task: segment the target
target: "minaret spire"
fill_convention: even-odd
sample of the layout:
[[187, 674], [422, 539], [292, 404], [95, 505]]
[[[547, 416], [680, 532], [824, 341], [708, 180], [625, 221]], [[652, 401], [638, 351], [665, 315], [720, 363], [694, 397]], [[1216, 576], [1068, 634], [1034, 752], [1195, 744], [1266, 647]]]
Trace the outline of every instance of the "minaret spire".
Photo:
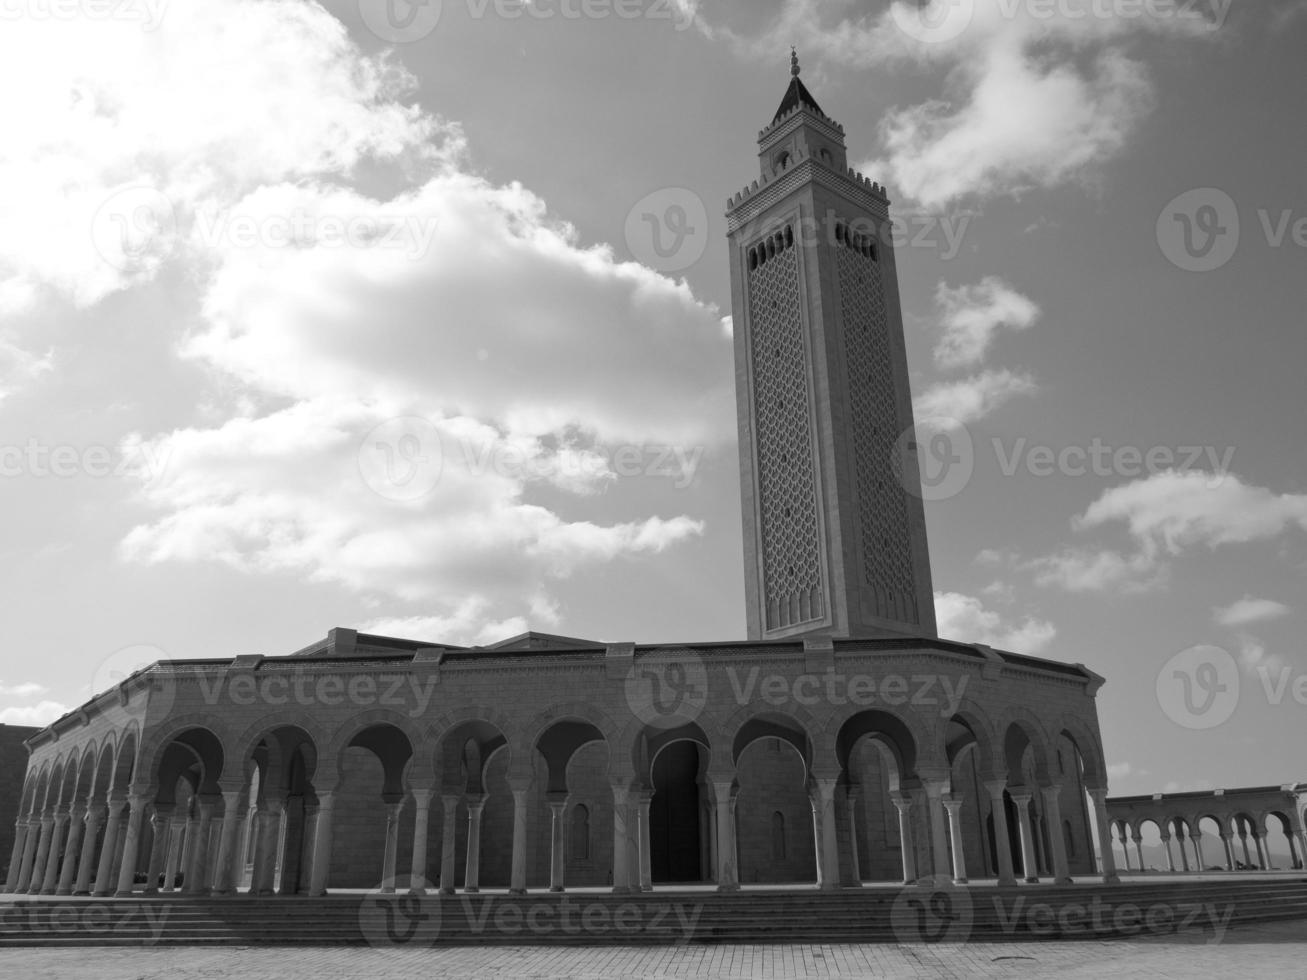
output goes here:
[[794, 77], [798, 77], [801, 72], [799, 61], [796, 48], [792, 45], [791, 50], [791, 75]]

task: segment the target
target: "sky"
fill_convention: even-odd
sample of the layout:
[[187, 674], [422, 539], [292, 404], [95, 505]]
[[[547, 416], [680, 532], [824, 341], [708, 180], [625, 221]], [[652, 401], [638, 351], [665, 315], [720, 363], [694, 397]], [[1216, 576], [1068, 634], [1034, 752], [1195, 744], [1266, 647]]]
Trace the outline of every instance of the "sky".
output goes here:
[[1307, 709], [1307, 656], [1301, 643], [1307, 563], [1303, 289], [1307, 244], [1300, 53], [1307, 45], [1307, 3], [1284, 0], [932, 0], [928, 4], [833, 0], [427, 0], [26, 1], [0, 10], [0, 126], [0, 582], [9, 636], [0, 659], [0, 723], [43, 725], [151, 659], [289, 654], [340, 626], [449, 643], [487, 643], [530, 629], [618, 642], [743, 639], [744, 609], [724, 205], [758, 175], [755, 141], [785, 92], [794, 44], [810, 91], [844, 130], [857, 168], [886, 186], [903, 237], [896, 244], [941, 635], [1088, 666], [1107, 679], [1097, 699], [1114, 794], [1299, 782]]

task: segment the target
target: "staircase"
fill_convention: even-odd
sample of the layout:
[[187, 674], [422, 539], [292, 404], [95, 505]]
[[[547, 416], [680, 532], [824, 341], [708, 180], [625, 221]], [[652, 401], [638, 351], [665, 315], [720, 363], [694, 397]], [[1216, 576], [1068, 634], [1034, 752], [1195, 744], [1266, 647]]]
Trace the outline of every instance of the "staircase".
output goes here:
[[357, 894], [308, 899], [287, 897], [75, 899], [23, 898], [0, 901], [0, 946], [285, 945], [371, 945], [384, 948], [435, 945], [638, 945], [701, 943], [890, 943], [1096, 939], [1188, 932], [1220, 938], [1229, 926], [1307, 917], [1307, 877], [1292, 876], [1279, 879], [1134, 882], [1111, 886], [1089, 884], [1003, 888], [986, 885], [937, 891], [879, 886], [835, 891], [656, 892], [625, 896], [602, 893], [425, 896]]

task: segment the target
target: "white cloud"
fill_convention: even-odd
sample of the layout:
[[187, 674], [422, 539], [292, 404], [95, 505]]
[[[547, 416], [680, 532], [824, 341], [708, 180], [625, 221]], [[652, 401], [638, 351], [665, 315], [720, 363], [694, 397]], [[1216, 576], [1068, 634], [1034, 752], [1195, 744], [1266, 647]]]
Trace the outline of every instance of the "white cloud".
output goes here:
[[43, 694], [48, 690], [45, 686], [35, 682], [23, 682], [12, 684], [0, 681], [0, 696], [5, 696], [29, 698]]
[[1117, 763], [1108, 763], [1106, 769], [1109, 780], [1123, 779], [1127, 777], [1134, 776], [1141, 777], [1150, 774], [1145, 770], [1135, 770], [1129, 761]]
[[71, 709], [67, 706], [56, 701], [44, 700], [35, 705], [15, 706], [0, 708], [0, 724], [37, 727], [44, 727], [64, 715]]
[[1258, 638], [1246, 633], [1240, 633], [1238, 637], [1239, 647], [1239, 659], [1242, 666], [1249, 674], [1264, 677], [1280, 672], [1284, 666], [1284, 660], [1277, 655], [1268, 653], [1264, 644]]
[[919, 420], [948, 419], [966, 425], [984, 418], [1015, 397], [1034, 393], [1039, 389], [1031, 375], [1006, 370], [989, 370], [958, 381], [936, 382], [914, 399], [914, 413]]
[[[0, 117], [10, 135], [0, 153], [0, 179], [25, 191], [0, 206], [0, 303], [17, 311], [58, 303], [86, 308], [119, 289], [149, 289], [169, 269], [168, 290], [192, 289], [201, 316], [187, 318], [181, 353], [222, 382], [216, 402], [200, 394], [202, 424], [128, 437], [125, 452], [168, 461], [139, 487], [150, 513], [121, 543], [128, 560], [218, 562], [249, 573], [292, 573], [361, 593], [371, 601], [411, 600], [421, 609], [397, 610], [400, 622], [464, 638], [540, 621], [549, 585], [582, 567], [658, 553], [703, 531], [702, 522], [664, 510], [613, 462], [622, 451], [653, 458], [669, 446], [694, 454], [729, 444], [734, 431], [729, 332], [719, 310], [696, 301], [688, 287], [588, 244], [521, 184], [495, 185], [471, 173], [460, 128], [406, 102], [414, 81], [389, 58], [363, 56], [340, 23], [315, 4], [197, 0], [173, 7], [157, 31], [17, 22], [0, 37], [0, 79], [31, 97], [5, 101]], [[440, 466], [429, 492], [412, 500], [369, 481], [368, 461], [388, 450], [399, 468], [414, 464], [407, 442], [379, 444], [376, 427], [403, 416], [421, 420]], [[597, 524], [564, 516], [567, 497], [614, 491], [618, 516]], [[118, 224], [95, 220], [122, 188], [134, 188]]]
[[[1055, 5], [980, 0], [963, 5], [951, 0], [933, 0], [932, 6], [904, 0], [873, 10], [851, 0], [786, 0], [765, 31], [746, 39], [728, 27], [699, 21], [709, 36], [724, 38], [747, 57], [770, 57], [785, 44], [798, 44], [807, 57], [859, 68], [898, 66], [909, 63], [942, 70], [942, 94], [913, 106], [892, 109], [882, 121], [883, 157], [858, 168], [930, 208], [967, 197], [1018, 193], [1033, 186], [1053, 186], [1080, 179], [1121, 151], [1153, 106], [1153, 86], [1144, 65], [1130, 55], [1130, 45], [1144, 35], [1178, 38], [1212, 37], [1212, 23], [1186, 7], [1183, 16], [1149, 16], [1143, 8], [1112, 16], [1115, 7], [1090, 0], [1067, 0]], [[913, 36], [912, 28], [923, 20], [947, 28], [928, 42]]]
[[940, 637], [966, 642], [980, 643], [1022, 654], [1035, 654], [1043, 650], [1056, 636], [1056, 628], [1049, 622], [1028, 617], [1019, 623], [1008, 622], [998, 613], [985, 607], [981, 601], [973, 597], [953, 592], [936, 592], [934, 599]]
[[1292, 612], [1290, 607], [1277, 601], [1246, 595], [1242, 598], [1225, 607], [1213, 607], [1214, 620], [1220, 625], [1230, 627], [1269, 620], [1285, 616]]
[[934, 350], [935, 364], [942, 369], [953, 369], [978, 365], [983, 361], [989, 348], [999, 330], [1022, 331], [1028, 329], [1039, 319], [1040, 311], [1037, 305], [997, 277], [990, 276], [973, 285], [950, 288], [942, 281], [937, 287], [935, 298], [944, 332]]
[[[1218, 478], [1207, 472], [1167, 470], [1105, 491], [1072, 524], [1080, 532], [1123, 523], [1137, 545], [1130, 555], [1111, 548], [1076, 547], [1024, 563], [1035, 572], [1038, 584], [1058, 586], [1069, 591], [1147, 591], [1167, 584], [1171, 559], [1194, 547], [1209, 547], [1273, 539], [1295, 527], [1307, 530], [1307, 495], [1278, 493], [1248, 484], [1232, 473]], [[1229, 609], [1236, 615], [1269, 610], [1255, 601], [1248, 609], [1236, 603]]]
[[1070, 592], [1096, 592], [1116, 589], [1126, 593], [1137, 593], [1151, 591], [1165, 586], [1169, 579], [1169, 568], [1154, 555], [1142, 552], [1131, 555], [1124, 555], [1112, 549], [1071, 548], [1056, 554], [1031, 560], [1023, 566], [1034, 570], [1036, 583], [1042, 586], [1056, 586]]
[[1268, 489], [1246, 484], [1232, 473], [1216, 481], [1206, 472], [1169, 470], [1105, 491], [1075, 522], [1076, 528], [1087, 529], [1122, 521], [1146, 551], [1177, 554], [1187, 546], [1202, 545], [1209, 547], [1274, 538], [1295, 525], [1307, 531], [1307, 494], [1277, 494]]

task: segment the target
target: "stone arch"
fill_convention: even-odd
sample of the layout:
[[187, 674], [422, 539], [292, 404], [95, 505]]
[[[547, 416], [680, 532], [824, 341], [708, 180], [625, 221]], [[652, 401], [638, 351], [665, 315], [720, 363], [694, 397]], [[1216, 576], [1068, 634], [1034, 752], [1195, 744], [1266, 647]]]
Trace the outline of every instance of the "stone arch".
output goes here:
[[1069, 740], [1079, 754], [1083, 768], [1083, 777], [1086, 787], [1092, 789], [1107, 789], [1107, 779], [1101, 740], [1087, 723], [1079, 717], [1070, 714], [1061, 716], [1055, 726], [1058, 736], [1064, 736]]
[[225, 748], [234, 743], [229, 725], [222, 717], [207, 712], [197, 712], [170, 719], [166, 727], [162, 727], [150, 733], [142, 740], [140, 754], [142, 762], [141, 770], [148, 773], [157, 770], [162, 754], [170, 743], [179, 735], [190, 729], [197, 728], [205, 729], [212, 733]]
[[97, 759], [97, 748], [95, 742], [88, 742], [83, 748], [77, 770], [77, 775], [74, 802], [87, 803], [91, 798]]
[[787, 704], [781, 708], [763, 707], [748, 704], [735, 712], [725, 723], [722, 729], [723, 734], [729, 737], [732, 764], [737, 766], [742, 753], [756, 740], [769, 737], [777, 738], [791, 745], [803, 762], [805, 770], [811, 770], [814, 761], [815, 741], [812, 734], [814, 730], [820, 730], [815, 718], [804, 706]]
[[37, 775], [31, 811], [33, 816], [40, 815], [47, 807], [47, 798], [50, 781], [50, 768], [48, 763], [42, 766]]
[[[485, 793], [485, 774], [492, 758], [505, 748], [509, 749], [509, 765], [522, 767], [524, 752], [513, 753], [511, 740], [516, 731], [510, 720], [501, 713], [481, 708], [467, 708], [443, 716], [431, 727], [435, 773], [443, 792], [479, 795]], [[525, 776], [530, 775], [528, 758]]]
[[1052, 743], [1046, 731], [1035, 715], [1026, 709], [1018, 708], [1005, 712], [1002, 722], [1003, 761], [1007, 770], [1009, 786], [1024, 786], [1024, 760], [1028, 751], [1032, 759], [1035, 779], [1040, 786], [1050, 785], [1052, 769], [1050, 754]]
[[221, 792], [220, 782], [227, 760], [222, 741], [216, 733], [204, 726], [193, 726], [173, 735], [158, 754], [155, 766], [136, 781], [138, 785], [154, 793], [157, 802], [169, 804], [174, 802], [173, 796], [179, 780], [185, 777], [197, 795], [216, 796]]
[[[934, 751], [951, 766], [969, 744], [977, 754], [981, 771], [986, 774], [994, 774], [1002, 771], [1001, 743], [994, 726], [993, 720], [981, 705], [969, 698], [963, 700], [939, 728], [939, 742]], [[958, 727], [965, 729], [965, 733], [958, 731]]]
[[43, 809], [49, 811], [60, 804], [64, 781], [64, 760], [62, 756], [58, 756], [51, 765], [50, 774], [46, 787], [46, 791]]
[[328, 732], [312, 715], [301, 711], [294, 711], [259, 720], [246, 728], [240, 735], [232, 739], [230, 756], [233, 764], [228, 778], [235, 778], [244, 774], [243, 765], [250, 757], [260, 742], [273, 732], [284, 729], [301, 731], [313, 745], [316, 754], [322, 754], [322, 750], [331, 741]]
[[[862, 738], [870, 737], [886, 749], [896, 768], [896, 782], [915, 775], [923, 760], [923, 748], [934, 743], [928, 733], [922, 731], [919, 725], [912, 725], [913, 718], [905, 718], [899, 713], [879, 708], [868, 708], [847, 715], [839, 725], [829, 746], [830, 756], [834, 761], [837, 773], [847, 771], [851, 751]], [[821, 758], [820, 753], [813, 767], [820, 770]], [[823, 735], [831, 732], [833, 721]]]

